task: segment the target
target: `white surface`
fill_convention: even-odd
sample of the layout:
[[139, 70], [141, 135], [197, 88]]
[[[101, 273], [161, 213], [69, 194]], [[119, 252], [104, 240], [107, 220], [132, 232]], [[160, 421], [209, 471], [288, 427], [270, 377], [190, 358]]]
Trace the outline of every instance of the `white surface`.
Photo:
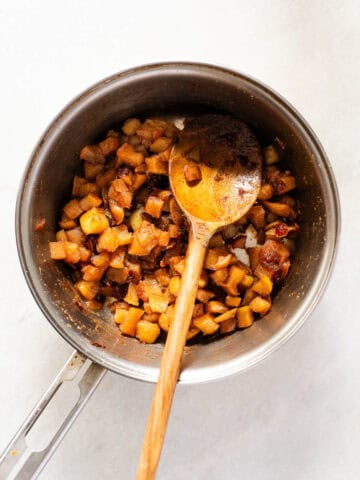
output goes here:
[[[65, 1], [57, 2], [4, 0], [0, 6], [0, 129], [1, 133], [0, 222], [1, 227], [0, 328], [0, 450], [5, 445], [72, 350], [43, 318], [29, 293], [19, 268], [14, 237], [14, 207], [18, 183], [33, 146], [49, 122], [67, 102], [91, 84], [108, 75], [134, 65], [161, 60], [192, 60], [216, 63], [249, 73], [272, 86], [297, 107], [318, 134], [331, 160], [340, 188], [343, 216], [342, 243], [332, 280], [316, 311], [297, 335], [264, 363], [244, 374], [206, 385], [178, 388], [158, 477], [162, 480], [204, 479], [301, 480], [357, 480], [360, 476], [360, 432], [359, 317], [355, 302], [359, 299], [359, 191], [360, 179], [359, 146], [360, 77], [359, 58], [360, 29], [359, 4], [355, 1], [191, 1], [105, 2]], [[133, 479], [153, 387], [109, 373], [41, 475], [41, 480]]]

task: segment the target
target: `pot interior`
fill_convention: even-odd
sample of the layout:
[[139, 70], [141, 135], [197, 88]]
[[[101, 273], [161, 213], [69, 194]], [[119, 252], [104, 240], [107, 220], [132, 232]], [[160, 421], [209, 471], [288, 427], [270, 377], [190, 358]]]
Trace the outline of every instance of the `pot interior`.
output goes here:
[[[153, 381], [156, 377], [163, 345], [142, 345], [135, 339], [124, 337], [105, 315], [82, 312], [73, 302], [75, 294], [65, 267], [49, 258], [48, 242], [54, 239], [60, 209], [71, 190], [73, 174], [80, 172], [79, 150], [85, 144], [94, 142], [109, 128], [119, 126], [124, 119], [135, 116], [179, 116], [210, 111], [228, 112], [246, 121], [264, 141], [272, 141], [277, 135], [286, 145], [289, 168], [296, 174], [301, 215], [300, 220], [301, 232], [289, 275], [277, 294], [270, 313], [250, 328], [216, 340], [186, 347], [181, 382], [196, 382], [219, 377], [242, 369], [258, 361], [279, 345], [301, 324], [317, 299], [326, 279], [333, 255], [336, 236], [336, 197], [330, 171], [320, 147], [311, 132], [293, 110], [271, 91], [246, 77], [210, 66], [185, 64], [168, 64], [140, 68], [117, 75], [100, 83], [78, 98], [60, 114], [41, 140], [31, 160], [19, 198], [17, 226], [20, 255], [26, 276], [34, 295], [45, 314], [58, 331], [73, 345], [94, 360], [117, 372], [137, 378]], [[34, 222], [40, 216], [46, 216], [46, 230], [40, 233], [34, 231]]]

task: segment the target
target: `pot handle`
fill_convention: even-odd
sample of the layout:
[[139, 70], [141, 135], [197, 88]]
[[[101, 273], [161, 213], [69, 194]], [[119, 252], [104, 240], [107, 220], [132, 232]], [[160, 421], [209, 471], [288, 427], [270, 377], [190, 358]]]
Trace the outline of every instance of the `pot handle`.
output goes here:
[[[27, 480], [36, 478], [48, 461], [94, 391], [104, 376], [107, 370], [99, 365], [92, 362], [79, 352], [74, 351], [47, 391], [35, 407], [13, 438], [10, 443], [0, 457], [0, 479], [6, 479]], [[72, 382], [78, 386], [80, 393], [78, 399], [46, 447], [40, 451], [33, 451], [27, 446], [26, 437], [41, 416], [46, 410], [49, 403], [64, 382]]]

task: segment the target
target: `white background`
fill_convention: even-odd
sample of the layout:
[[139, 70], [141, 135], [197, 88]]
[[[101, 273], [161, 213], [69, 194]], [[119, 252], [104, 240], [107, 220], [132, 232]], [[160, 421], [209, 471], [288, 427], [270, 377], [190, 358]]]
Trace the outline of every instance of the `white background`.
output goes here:
[[[117, 71], [143, 63], [166, 60], [189, 60], [215, 63], [248, 73], [267, 83], [287, 98], [304, 115], [320, 138], [331, 160], [339, 185], [343, 216], [342, 238], [337, 264], [327, 291], [316, 310], [301, 331], [267, 361], [246, 373], [216, 383], [178, 388], [158, 476], [160, 480], [206, 479], [299, 480], [357, 480], [360, 476], [360, 402], [359, 235], [359, 205], [360, 177], [359, 154], [360, 71], [359, 60], [360, 28], [359, 3], [355, 1], [186, 1], [64, 1], [59, 2], [4, 0], [0, 5], [0, 129], [1, 133], [0, 218], [0, 266], [0, 450], [4, 447], [72, 350], [45, 320], [30, 295], [19, 267], [14, 236], [14, 208], [18, 183], [33, 146], [50, 121], [69, 100], [96, 81]], [[41, 480], [132, 479], [134, 475], [153, 386], [123, 378], [109, 373], [41, 475]]]

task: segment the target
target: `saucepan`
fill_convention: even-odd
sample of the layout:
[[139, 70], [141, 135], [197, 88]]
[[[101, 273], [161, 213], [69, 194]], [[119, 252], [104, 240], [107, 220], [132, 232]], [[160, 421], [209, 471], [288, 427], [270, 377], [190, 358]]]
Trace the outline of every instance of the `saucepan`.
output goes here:
[[[108, 129], [133, 116], [183, 116], [189, 113], [215, 111], [228, 113], [241, 118], [253, 128], [264, 141], [272, 141], [276, 136], [286, 145], [291, 169], [297, 177], [301, 232], [290, 273], [275, 298], [271, 312], [249, 328], [211, 342], [198, 343], [186, 348], [179, 382], [189, 384], [218, 379], [244, 370], [264, 359], [294, 334], [310, 314], [324, 290], [334, 261], [340, 222], [339, 200], [333, 172], [319, 141], [307, 123], [293, 107], [270, 88], [245, 75], [216, 66], [194, 63], [163, 63], [142, 66], [113, 75], [90, 88], [68, 105], [51, 124], [36, 146], [26, 170], [19, 192], [16, 214], [16, 231], [19, 255], [23, 271], [30, 289], [44, 315], [63, 338], [76, 350], [4, 452], [0, 469], [2, 479], [11, 474], [19, 479], [32, 478], [38, 474], [107, 370], [139, 380], [156, 382], [163, 348], [163, 344], [145, 345], [132, 338], [126, 338], [104, 313], [91, 313], [78, 308], [68, 269], [49, 258], [48, 242], [54, 239], [58, 212], [71, 189], [72, 177], [81, 169], [78, 156], [81, 146], [95, 141]], [[45, 449], [33, 453], [27, 446], [25, 439], [63, 382], [73, 382], [79, 385], [79, 398]], [[39, 233], [34, 227], [37, 220], [43, 216], [46, 222], [45, 230]]]

